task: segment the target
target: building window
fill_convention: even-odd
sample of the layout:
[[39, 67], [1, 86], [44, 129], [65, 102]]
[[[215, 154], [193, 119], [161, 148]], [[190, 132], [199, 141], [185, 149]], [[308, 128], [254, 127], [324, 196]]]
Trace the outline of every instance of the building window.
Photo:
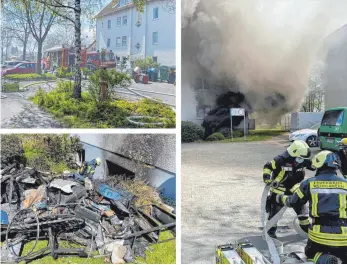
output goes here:
[[[135, 173], [119, 165], [108, 160], [106, 160], [107, 171], [107, 175], [113, 176], [117, 176], [118, 180], [133, 180], [135, 177]], [[116, 177], [115, 179], [114, 177], [115, 181], [117, 181]]]
[[121, 46], [121, 38], [119, 37], [117, 37], [116, 42], [116, 46], [119, 47]]
[[121, 25], [121, 19], [123, 18], [119, 17], [117, 19], [117, 26], [120, 27]]
[[124, 6], [125, 4], [125, 0], [120, 0], [120, 6]]
[[195, 90], [208, 90], [210, 88], [209, 84], [206, 80], [199, 78], [197, 78], [194, 85]]
[[127, 38], [128, 37], [124, 36], [122, 38], [122, 46], [127, 46]]
[[154, 20], [159, 18], [159, 8], [157, 7], [155, 8], [153, 8], [153, 18]]
[[109, 39], [107, 39], [107, 47], [110, 47], [110, 44], [111, 40]]
[[206, 105], [200, 105], [196, 107], [196, 113], [198, 118], [205, 118], [208, 113], [209, 112], [211, 111], [211, 107]]
[[158, 60], [157, 56], [153, 56], [152, 58], [153, 62], [156, 62], [156, 64]]
[[158, 32], [153, 32], [153, 43], [152, 41], [153, 45], [159, 44], [158, 43]]
[[123, 16], [123, 26], [126, 26], [127, 24], [127, 16]]
[[111, 29], [111, 20], [108, 20], [108, 29]]

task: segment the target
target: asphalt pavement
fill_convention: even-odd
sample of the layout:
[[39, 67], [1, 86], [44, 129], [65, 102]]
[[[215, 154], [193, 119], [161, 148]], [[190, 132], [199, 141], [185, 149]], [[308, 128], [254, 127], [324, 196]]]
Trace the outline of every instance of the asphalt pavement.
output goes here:
[[[288, 135], [276, 137], [269, 141], [242, 143], [204, 143], [182, 144], [182, 150], [181, 185], [182, 195], [181, 199], [182, 211], [182, 263], [215, 263], [215, 247], [219, 244], [232, 243], [241, 238], [256, 235], [261, 235], [262, 231], [260, 219], [260, 202], [264, 185], [262, 179], [263, 165], [277, 155], [284, 151], [288, 143]], [[302, 251], [305, 243], [295, 232], [292, 225], [295, 215], [292, 210], [288, 209], [279, 224], [282, 228], [278, 230], [278, 236], [285, 245], [285, 251]], [[311, 171], [306, 176], [312, 176]]]

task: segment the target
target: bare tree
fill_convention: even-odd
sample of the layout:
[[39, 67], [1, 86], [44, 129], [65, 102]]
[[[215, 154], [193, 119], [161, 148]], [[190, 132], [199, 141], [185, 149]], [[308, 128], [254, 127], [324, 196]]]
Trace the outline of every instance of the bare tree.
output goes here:
[[5, 2], [3, 9], [3, 18], [6, 22], [3, 26], [8, 29], [16, 40], [20, 42], [21, 46], [23, 47], [22, 58], [24, 61], [26, 58], [26, 53], [28, 40], [31, 34], [30, 28], [24, 8], [14, 4], [16, 2]]
[[55, 25], [49, 33], [45, 41], [44, 46], [43, 45], [44, 50], [50, 48], [54, 46], [58, 46], [63, 45], [66, 47], [70, 47], [73, 46], [74, 42], [74, 37], [73, 28], [71, 24], [72, 23], [64, 23], [64, 21], [63, 21], [57, 25]]
[[55, 14], [45, 6], [35, 0], [29, 1], [22, 0], [19, 2], [23, 5], [31, 33], [37, 42], [37, 64], [36, 73], [40, 74], [42, 70], [41, 68], [42, 50], [43, 44], [56, 18]]
[[324, 110], [324, 98], [323, 77], [323, 66], [324, 68], [323, 62], [320, 61], [312, 68], [308, 85], [308, 91], [302, 106], [301, 110], [305, 112], [320, 112]]
[[8, 59], [8, 50], [10, 47], [13, 39], [13, 35], [11, 33], [7, 28], [1, 27], [1, 45], [2, 57], [2, 61], [4, 61]]

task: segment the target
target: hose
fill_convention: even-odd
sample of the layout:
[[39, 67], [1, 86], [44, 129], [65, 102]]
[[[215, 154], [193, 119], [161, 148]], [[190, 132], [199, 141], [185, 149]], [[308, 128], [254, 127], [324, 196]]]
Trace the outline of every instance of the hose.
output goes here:
[[[7, 248], [10, 249], [11, 249], [12, 254], [14, 254], [17, 258], [22, 259], [24, 259], [30, 255], [34, 250], [39, 240], [40, 231], [40, 227], [38, 217], [34, 210], [30, 209], [23, 209], [19, 211], [13, 216], [13, 217], [7, 228], [6, 235], [6, 240]], [[25, 212], [32, 212], [36, 222], [36, 235], [35, 242], [31, 250], [24, 256], [18, 256], [17, 253], [14, 253], [12, 248], [9, 246], [8, 242], [9, 234], [11, 226], [15, 220], [17, 215], [24, 213]]]
[[268, 194], [270, 190], [270, 186], [266, 185], [264, 188], [262, 195], [261, 202], [261, 221], [263, 228], [263, 237], [267, 243], [268, 247], [272, 260], [273, 264], [279, 264], [280, 262], [280, 257], [273, 239], [267, 234], [268, 230], [278, 222], [282, 217], [287, 207], [283, 207], [275, 216], [266, 222], [267, 217], [266, 208], [266, 203]]

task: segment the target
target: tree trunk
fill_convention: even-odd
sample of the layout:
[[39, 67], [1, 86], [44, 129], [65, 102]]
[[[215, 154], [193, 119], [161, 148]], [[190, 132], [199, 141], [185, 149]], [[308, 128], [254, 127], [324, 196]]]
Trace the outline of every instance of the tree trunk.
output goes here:
[[75, 67], [74, 86], [74, 98], [81, 98], [81, 11], [80, 0], [75, 0], [75, 10], [76, 8], [75, 15]]
[[39, 74], [41, 74], [42, 69], [41, 68], [42, 51], [43, 42], [44, 41], [40, 40], [36, 42], [38, 43], [37, 58], [36, 73]]
[[26, 60], [26, 51], [27, 43], [27, 39], [25, 39], [23, 43], [23, 52], [22, 56], [23, 58], [22, 59], [23, 61]]

